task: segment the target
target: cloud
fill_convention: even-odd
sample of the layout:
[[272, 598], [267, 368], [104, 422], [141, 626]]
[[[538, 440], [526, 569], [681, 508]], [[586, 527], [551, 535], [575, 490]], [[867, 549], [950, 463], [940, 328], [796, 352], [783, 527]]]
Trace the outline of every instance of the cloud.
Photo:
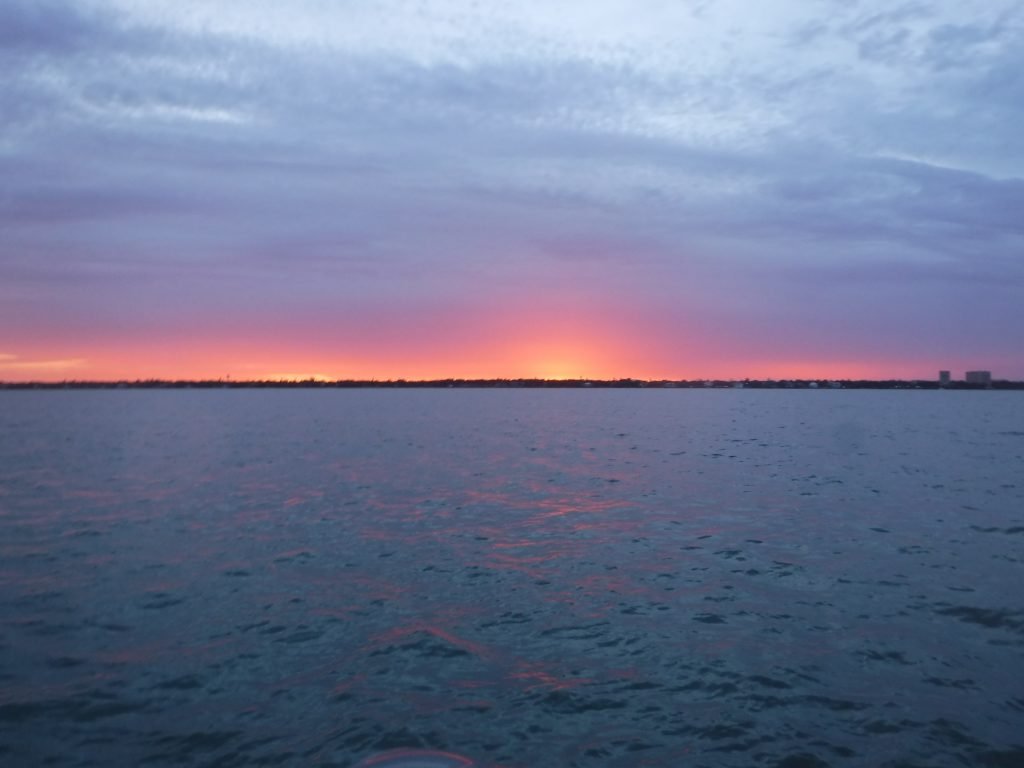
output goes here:
[[78, 4], [64, 0], [6, 0], [0, 7], [0, 49], [10, 53], [27, 53], [66, 54], [76, 52], [95, 44], [97, 37], [104, 37], [108, 29], [102, 19], [84, 9]]
[[88, 362], [83, 358], [75, 358], [51, 360], [23, 360], [15, 355], [0, 355], [0, 371], [5, 370], [13, 372], [25, 372], [54, 373], [81, 367]]
[[[1024, 29], [1013, 3], [778, 3], [763, 12], [737, 0], [703, 3], [573, 2], [554, 10], [546, 3], [391, 2], [370, 4], [157, 2], [13, 0], [0, 8], [5, 77], [0, 87], [0, 171], [7, 182], [1, 194], [0, 321], [44, 324], [46, 314], [87, 329], [135, 319], [145, 327], [182, 324], [182, 309], [204, 317], [268, 307], [285, 313], [313, 305], [400, 307], [564, 285], [593, 296], [768, 314], [782, 312], [765, 284], [800, 293], [812, 282], [823, 296], [871, 305], [869, 282], [916, 286], [909, 300], [931, 306], [954, 284], [965, 286], [1019, 285], [1024, 173]], [[863, 286], [864, 294], [838, 287], [843, 279]]]

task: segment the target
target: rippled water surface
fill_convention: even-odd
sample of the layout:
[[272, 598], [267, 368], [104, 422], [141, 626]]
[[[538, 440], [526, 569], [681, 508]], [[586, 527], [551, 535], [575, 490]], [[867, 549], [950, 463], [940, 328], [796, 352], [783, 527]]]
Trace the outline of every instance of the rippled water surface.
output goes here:
[[0, 392], [0, 764], [14, 766], [249, 765], [348, 766], [372, 752], [401, 746], [451, 749], [506, 768], [752, 766], [1023, 766], [1024, 754], [1024, 400], [1020, 393], [920, 391], [469, 390]]

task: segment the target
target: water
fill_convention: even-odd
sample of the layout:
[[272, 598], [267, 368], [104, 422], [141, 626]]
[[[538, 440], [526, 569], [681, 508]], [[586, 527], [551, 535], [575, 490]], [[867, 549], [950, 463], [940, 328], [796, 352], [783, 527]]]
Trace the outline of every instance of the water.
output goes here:
[[1020, 766], [1024, 764], [1024, 402], [1019, 393], [931, 391], [455, 390], [268, 391], [0, 391], [0, 762], [6, 766], [217, 765], [350, 766], [373, 752], [402, 747], [450, 750], [506, 768], [752, 766]]

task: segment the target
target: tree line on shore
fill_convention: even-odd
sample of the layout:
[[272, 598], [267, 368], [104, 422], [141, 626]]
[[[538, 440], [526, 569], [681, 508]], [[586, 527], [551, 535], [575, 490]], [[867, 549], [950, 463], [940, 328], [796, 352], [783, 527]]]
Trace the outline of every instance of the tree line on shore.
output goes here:
[[247, 389], [273, 388], [288, 389], [375, 388], [551, 388], [682, 388], [687, 389], [726, 388], [775, 389], [930, 389], [975, 390], [981, 389], [1024, 390], [1024, 381], [993, 380], [989, 385], [954, 381], [944, 384], [934, 380], [859, 380], [791, 379], [784, 380], [762, 379], [727, 380], [717, 379], [671, 380], [616, 379], [608, 380], [586, 379], [549, 379], [531, 378], [509, 379], [469, 379], [453, 378], [429, 380], [355, 380], [323, 380], [317, 379], [295, 380], [235, 380], [229, 379], [181, 380], [148, 379], [126, 381], [0, 382], [0, 389]]

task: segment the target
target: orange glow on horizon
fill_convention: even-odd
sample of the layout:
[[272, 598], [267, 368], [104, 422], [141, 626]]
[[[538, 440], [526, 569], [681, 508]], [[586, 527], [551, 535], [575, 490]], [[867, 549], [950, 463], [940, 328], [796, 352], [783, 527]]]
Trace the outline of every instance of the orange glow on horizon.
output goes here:
[[146, 345], [96, 346], [77, 352], [71, 364], [62, 364], [53, 349], [39, 349], [0, 358], [0, 381], [127, 381], [152, 379], [171, 380], [216, 380], [221, 379], [279, 381], [321, 380], [407, 380], [499, 378], [546, 378], [550, 379], [613, 378], [629, 375], [616, 369], [612, 356], [579, 342], [477, 346], [405, 353], [399, 350], [360, 350], [355, 354], [333, 354], [329, 351], [292, 349], [282, 345], [263, 347], [250, 343], [227, 340], [197, 344], [185, 341]]
[[788, 357], [743, 347], [711, 330], [638, 317], [624, 319], [607, 307], [575, 305], [514, 311], [505, 306], [466, 317], [389, 318], [381, 317], [360, 318], [363, 325], [324, 322], [290, 326], [267, 324], [234, 333], [165, 332], [145, 338], [126, 329], [118, 338], [71, 343], [65, 340], [44, 341], [22, 348], [0, 347], [0, 381], [17, 382], [189, 380], [283, 381], [497, 379], [543, 378], [552, 380], [601, 379], [691, 380], [698, 379], [851, 379], [930, 378], [951, 364], [923, 359], [877, 360]]
[[454, 348], [403, 354], [399, 351], [362, 351], [357, 355], [336, 355], [317, 349], [301, 350], [278, 346], [267, 348], [247, 341], [167, 342], [159, 345], [101, 346], [73, 350], [53, 347], [0, 355], [0, 381], [23, 382], [174, 380], [196, 380], [279, 381], [496, 379], [609, 380], [628, 378], [655, 380], [713, 379], [851, 379], [932, 378], [930, 370], [941, 366], [921, 361], [891, 365], [883, 361], [744, 360], [707, 357], [670, 364], [652, 354], [639, 357], [624, 351], [624, 344], [604, 339], [597, 345], [578, 337], [563, 341], [525, 342], [487, 347]]

